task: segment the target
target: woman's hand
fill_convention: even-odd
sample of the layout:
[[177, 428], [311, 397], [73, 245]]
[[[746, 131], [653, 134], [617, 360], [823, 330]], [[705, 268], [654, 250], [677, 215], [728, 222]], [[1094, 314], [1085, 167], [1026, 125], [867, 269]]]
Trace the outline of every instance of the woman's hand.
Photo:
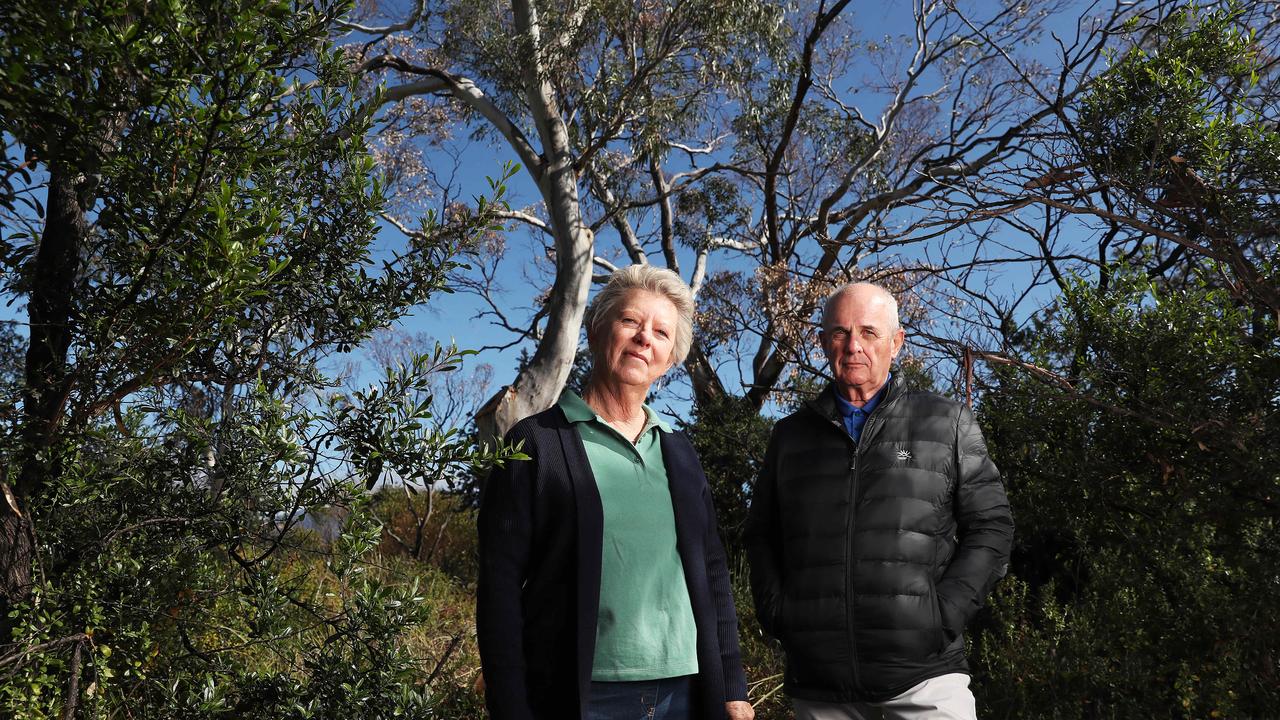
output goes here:
[[731, 701], [726, 703], [726, 713], [729, 720], [753, 720], [755, 716], [754, 708], [749, 702], [743, 701]]

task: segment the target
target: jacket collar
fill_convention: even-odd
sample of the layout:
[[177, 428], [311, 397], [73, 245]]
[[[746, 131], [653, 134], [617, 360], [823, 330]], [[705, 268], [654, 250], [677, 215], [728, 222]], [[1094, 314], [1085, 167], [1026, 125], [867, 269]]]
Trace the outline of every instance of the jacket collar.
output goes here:
[[[843, 426], [842, 416], [837, 406], [836, 388], [834, 383], [829, 383], [822, 392], [807, 402], [806, 406], [824, 418]], [[891, 373], [889, 377], [882, 395], [876, 406], [877, 409], [886, 405], [899, 393], [901, 388], [900, 373]]]

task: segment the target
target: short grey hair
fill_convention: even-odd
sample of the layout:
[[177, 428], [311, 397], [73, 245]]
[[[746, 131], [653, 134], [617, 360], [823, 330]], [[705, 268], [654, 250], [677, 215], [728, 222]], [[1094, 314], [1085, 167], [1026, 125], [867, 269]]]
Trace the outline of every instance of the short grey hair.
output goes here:
[[895, 330], [901, 327], [899, 316], [898, 302], [892, 293], [880, 285], [870, 282], [863, 281], [859, 282], [848, 283], [840, 287], [828, 297], [823, 308], [821, 327], [824, 331], [828, 328], [830, 315], [837, 300], [843, 295], [861, 288], [867, 288], [873, 291], [883, 298], [890, 305], [894, 325], [891, 329]]
[[598, 334], [612, 319], [618, 305], [628, 293], [634, 290], [644, 290], [664, 297], [672, 303], [677, 311], [678, 319], [673, 348], [673, 362], [677, 365], [682, 364], [692, 346], [695, 303], [690, 287], [672, 270], [645, 264], [633, 264], [614, 271], [586, 310], [585, 321], [589, 338]]

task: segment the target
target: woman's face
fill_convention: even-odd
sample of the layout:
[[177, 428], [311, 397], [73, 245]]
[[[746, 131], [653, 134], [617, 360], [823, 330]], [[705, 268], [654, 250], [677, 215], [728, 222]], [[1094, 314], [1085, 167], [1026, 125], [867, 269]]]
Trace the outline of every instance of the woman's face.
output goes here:
[[599, 336], [593, 339], [597, 365], [592, 373], [599, 373], [602, 380], [608, 384], [647, 387], [673, 365], [672, 355], [679, 318], [675, 305], [665, 296], [644, 290], [632, 290], [626, 294], [616, 306], [611, 318], [599, 331]]

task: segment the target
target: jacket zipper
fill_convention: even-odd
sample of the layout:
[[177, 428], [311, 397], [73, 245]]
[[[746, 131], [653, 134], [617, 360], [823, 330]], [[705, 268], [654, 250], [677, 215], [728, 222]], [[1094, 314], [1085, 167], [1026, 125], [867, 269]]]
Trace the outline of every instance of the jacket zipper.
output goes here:
[[[851, 660], [852, 684], [856, 694], [861, 696], [863, 692], [859, 676], [855, 626], [855, 600], [853, 583], [854, 565], [854, 534], [856, 527], [856, 506], [858, 475], [858, 461], [860, 442], [854, 442], [842, 425], [838, 428], [849, 441], [850, 451], [848, 466], [848, 483], [849, 493], [848, 500], [849, 516], [846, 533], [846, 549], [845, 594], [849, 651]], [[868, 428], [864, 425], [862, 438]], [[866, 425], [870, 424], [869, 418]]]
[[859, 677], [855, 627], [853, 582], [854, 568], [854, 533], [856, 529], [857, 497], [857, 489], [860, 473], [860, 462], [864, 439], [872, 435], [879, 425], [872, 425], [878, 415], [882, 416], [881, 410], [890, 405], [897, 399], [897, 393], [891, 389], [868, 417], [856, 442], [850, 437], [841, 422], [835, 423], [852, 445], [848, 471], [849, 475], [849, 518], [847, 532], [846, 559], [846, 592], [848, 637], [851, 661], [852, 684], [859, 697], [866, 695]]

